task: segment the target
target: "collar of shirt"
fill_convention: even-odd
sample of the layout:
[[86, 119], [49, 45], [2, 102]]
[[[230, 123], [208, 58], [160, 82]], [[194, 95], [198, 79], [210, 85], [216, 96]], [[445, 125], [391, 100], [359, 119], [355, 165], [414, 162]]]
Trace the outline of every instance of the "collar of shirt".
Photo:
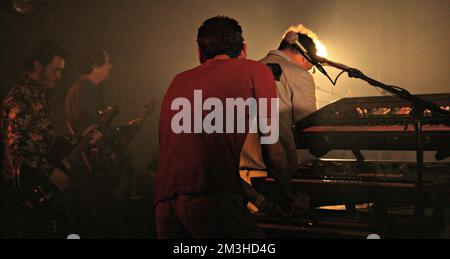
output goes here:
[[104, 98], [101, 90], [100, 87], [87, 77], [86, 76], [82, 76], [80, 79], [80, 81], [86, 83], [88, 86], [88, 91], [93, 94], [98, 96], [101, 105], [104, 106], [105, 106]]
[[85, 81], [86, 82], [95, 89], [98, 90], [97, 87], [97, 85], [91, 80], [87, 77], [86, 76], [82, 76], [80, 79], [81, 81]]
[[43, 98], [48, 102], [48, 99], [49, 89], [44, 85], [30, 77], [27, 73], [24, 73], [21, 80], [20, 84], [23, 84], [33, 88], [44, 96]]
[[282, 57], [284, 59], [290, 62], [292, 62], [292, 61], [283, 51], [277, 50], [274, 50], [270, 51], [268, 55], [270, 56], [270, 55]]
[[27, 85], [33, 86], [39, 89], [47, 91], [46, 90], [48, 89], [45, 86], [32, 78], [26, 73], [24, 73], [22, 78], [23, 82]]

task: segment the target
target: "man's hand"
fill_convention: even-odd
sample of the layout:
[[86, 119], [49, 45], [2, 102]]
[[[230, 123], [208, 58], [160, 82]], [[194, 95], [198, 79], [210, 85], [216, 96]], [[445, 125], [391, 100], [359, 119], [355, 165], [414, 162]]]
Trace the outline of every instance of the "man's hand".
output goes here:
[[67, 190], [69, 186], [69, 178], [64, 172], [57, 168], [55, 169], [54, 169], [51, 175], [48, 180], [49, 180], [49, 182], [55, 186], [61, 191], [63, 192]]
[[143, 124], [143, 119], [141, 118], [136, 118], [138, 119], [134, 119], [128, 122], [128, 125], [136, 127], [141, 127]]
[[90, 135], [90, 144], [96, 144], [102, 137], [103, 139], [103, 134], [97, 129], [95, 128], [91, 130]]
[[261, 194], [259, 194], [256, 203], [255, 201], [255, 206], [263, 213], [269, 216], [273, 216], [280, 217], [289, 218], [290, 214], [284, 210], [277, 204], [268, 198]]

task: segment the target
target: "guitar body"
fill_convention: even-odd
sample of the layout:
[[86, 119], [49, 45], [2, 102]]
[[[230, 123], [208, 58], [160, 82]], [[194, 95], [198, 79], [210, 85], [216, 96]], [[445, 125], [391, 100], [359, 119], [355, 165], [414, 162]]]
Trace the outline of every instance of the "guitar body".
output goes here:
[[[36, 208], [44, 206], [50, 201], [54, 199], [60, 193], [59, 189], [49, 182], [42, 174], [42, 172], [30, 167], [22, 160], [15, 165], [13, 176], [16, 191], [27, 208]], [[60, 169], [70, 176], [73, 164], [78, 164], [82, 159], [82, 155], [89, 150], [91, 137], [89, 133], [81, 138], [70, 136], [65, 136], [56, 138], [51, 145], [51, 149], [46, 157], [47, 161], [55, 167]], [[101, 131], [101, 128], [107, 128], [110, 126], [104, 125], [118, 114], [118, 109], [109, 107], [108, 109], [99, 112], [99, 124], [106, 126], [101, 127], [92, 127], [92, 129], [97, 129]]]
[[27, 208], [36, 208], [44, 206], [48, 202], [54, 199], [58, 194], [59, 190], [51, 184], [48, 180], [41, 176], [41, 172], [27, 166], [25, 162], [21, 161], [19, 163], [15, 173], [13, 177], [16, 190], [19, 196], [24, 204]]
[[[60, 192], [56, 187], [43, 177], [41, 172], [35, 169], [30, 167], [22, 160], [18, 163], [14, 173], [13, 178], [16, 190], [26, 207], [31, 208], [35, 208], [43, 206], [48, 202], [54, 199]], [[57, 137], [53, 143], [50, 153], [47, 157], [47, 161], [54, 166], [59, 168], [69, 175], [69, 173], [71, 168], [68, 168], [68, 162], [67, 158], [78, 144], [79, 144], [77, 138], [65, 136], [67, 137]]]

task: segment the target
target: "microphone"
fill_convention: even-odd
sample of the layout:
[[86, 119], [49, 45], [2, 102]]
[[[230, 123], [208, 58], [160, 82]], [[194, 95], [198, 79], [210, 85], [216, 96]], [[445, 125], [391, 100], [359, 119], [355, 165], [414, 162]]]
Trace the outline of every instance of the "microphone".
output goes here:
[[317, 56], [316, 57], [317, 61], [322, 64], [330, 66], [341, 70], [346, 71], [353, 69], [343, 64], [338, 63], [333, 61], [331, 61], [323, 57]]
[[326, 76], [329, 77], [329, 76], [318, 60], [319, 57], [316, 54], [315, 44], [314, 43], [311, 38], [307, 37], [308, 42], [310, 44], [305, 44], [306, 42], [300, 41], [298, 33], [291, 31], [290, 31], [286, 34], [285, 39], [289, 44], [294, 45], [295, 45], [303, 56], [310, 62], [322, 73]]

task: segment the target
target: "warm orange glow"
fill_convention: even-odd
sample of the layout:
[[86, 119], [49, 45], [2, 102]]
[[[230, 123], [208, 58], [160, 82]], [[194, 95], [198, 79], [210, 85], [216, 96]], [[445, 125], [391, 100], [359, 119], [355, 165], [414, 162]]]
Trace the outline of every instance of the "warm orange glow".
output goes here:
[[326, 58], [327, 56], [328, 58], [328, 52], [326, 47], [317, 39], [318, 40], [314, 40], [317, 50], [317, 51], [316, 55], [322, 57]]
[[316, 46], [317, 50], [316, 56], [317, 55], [324, 58], [328, 57], [328, 53], [327, 49], [324, 44], [320, 41], [317, 35], [310, 29], [301, 24], [299, 24], [295, 26], [292, 26], [287, 30], [283, 36], [283, 38], [284, 38], [287, 32], [291, 31], [308, 35], [311, 39], [312, 38]]

